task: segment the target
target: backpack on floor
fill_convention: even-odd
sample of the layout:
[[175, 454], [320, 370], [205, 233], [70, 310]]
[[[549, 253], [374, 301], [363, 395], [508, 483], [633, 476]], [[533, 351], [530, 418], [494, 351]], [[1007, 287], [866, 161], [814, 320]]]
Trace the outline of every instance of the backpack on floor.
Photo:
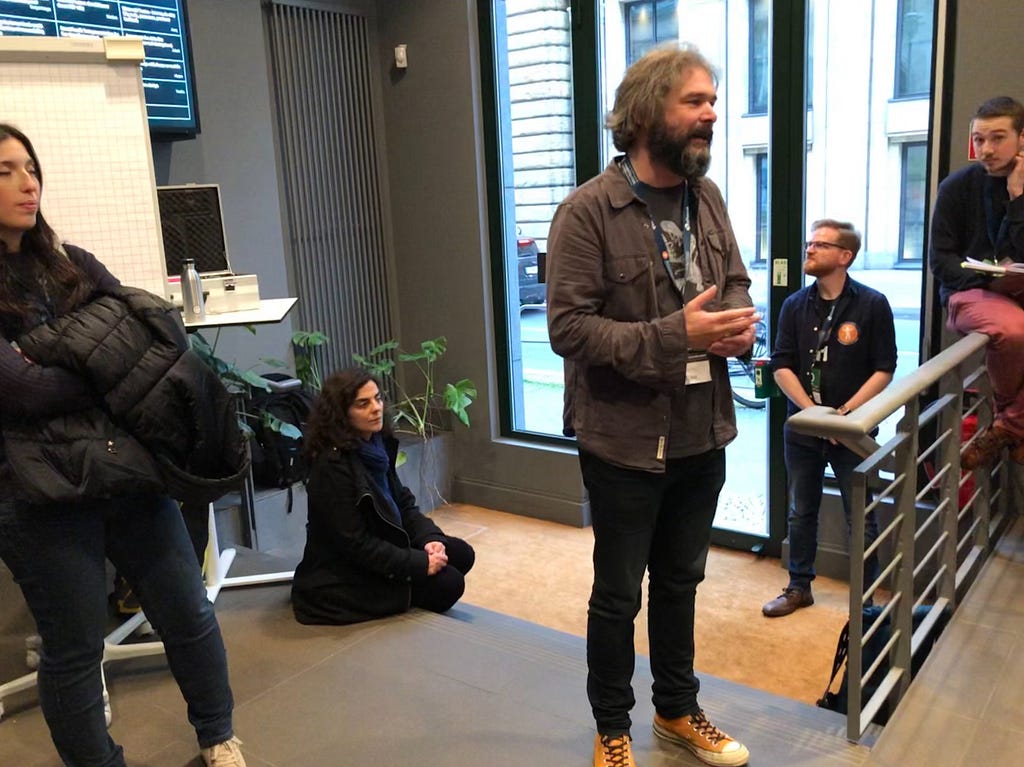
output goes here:
[[[818, 706], [844, 714], [848, 714], [848, 669], [847, 662], [849, 650], [849, 620], [839, 634], [831, 675], [823, 695], [817, 702]], [[891, 637], [890, 615], [886, 615], [882, 624], [863, 648], [862, 655], [862, 670], [869, 668], [875, 661]], [[948, 620], [949, 612], [948, 607], [939, 618], [932, 632], [912, 659], [911, 678], [916, 674], [938, 636]], [[889, 663], [883, 662], [862, 690], [862, 702], [867, 702], [876, 691], [879, 683], [885, 677]], [[870, 606], [863, 609], [863, 629], [865, 633], [873, 625], [882, 611], [883, 606]], [[914, 631], [933, 608], [929, 604], [914, 608], [912, 615], [912, 624]], [[873, 720], [876, 724], [885, 725], [891, 712], [887, 699], [879, 709]], [[841, 667], [843, 671], [840, 686], [837, 692], [830, 691]]]
[[[278, 391], [254, 393], [249, 402], [248, 411], [255, 434], [251, 444], [253, 481], [256, 486], [266, 488], [290, 488], [293, 483], [305, 480], [308, 468], [302, 453], [302, 438], [283, 434], [265, 423], [264, 413], [301, 431], [309, 414], [312, 404], [312, 397], [300, 387]], [[270, 380], [279, 381], [288, 380], [290, 376], [274, 373], [263, 375]]]

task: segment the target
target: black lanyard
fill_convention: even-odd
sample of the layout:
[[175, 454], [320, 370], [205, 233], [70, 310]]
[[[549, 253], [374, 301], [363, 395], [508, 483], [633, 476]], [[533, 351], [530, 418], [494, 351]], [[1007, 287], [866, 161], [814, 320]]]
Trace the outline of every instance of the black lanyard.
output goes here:
[[[682, 201], [683, 247], [683, 256], [684, 273], [689, 274], [691, 267], [691, 234], [689, 200], [689, 184], [685, 182]], [[662, 260], [663, 265], [674, 286], [676, 278], [672, 271], [666, 241], [660, 224], [650, 212], [649, 206], [648, 213]], [[638, 178], [628, 156], [624, 156], [619, 164], [619, 168], [637, 196], [643, 199], [641, 191], [642, 183]]]
[[821, 350], [826, 346], [830, 335], [836, 313], [837, 307], [841, 300], [840, 296], [832, 302], [832, 303], [828, 314], [818, 331], [816, 352], [820, 355]]

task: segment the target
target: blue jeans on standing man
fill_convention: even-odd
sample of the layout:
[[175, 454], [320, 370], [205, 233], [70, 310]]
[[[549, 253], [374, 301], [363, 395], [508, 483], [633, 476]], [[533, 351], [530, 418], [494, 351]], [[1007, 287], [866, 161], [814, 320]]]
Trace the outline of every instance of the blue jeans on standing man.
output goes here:
[[182, 692], [201, 749], [231, 739], [233, 699], [229, 685], [225, 649], [212, 604], [208, 600], [199, 567], [177, 503], [164, 496], [146, 495], [79, 504], [35, 506], [9, 501], [0, 502], [0, 554], [22, 590], [42, 638], [38, 683], [40, 702], [55, 745], [64, 762], [75, 767], [124, 767], [124, 756], [107, 732], [102, 695], [101, 664], [108, 618], [106, 559], [110, 560], [133, 587], [148, 618], [164, 642], [168, 664]]
[[672, 719], [698, 712], [699, 681], [694, 673], [694, 605], [697, 585], [703, 580], [718, 497], [725, 480], [725, 450], [714, 450], [691, 457], [667, 460], [664, 474], [623, 468], [608, 463], [581, 449], [579, 454], [583, 480], [588, 491], [594, 536], [594, 582], [588, 610], [587, 643], [588, 676], [587, 690], [599, 734], [617, 735], [629, 732], [635, 699], [631, 683], [635, 665], [634, 622], [641, 605], [641, 588], [645, 569], [649, 571], [648, 628], [654, 709], [663, 717]]
[[[784, 444], [786, 469], [788, 474], [790, 501], [788, 517], [790, 588], [808, 589], [815, 576], [815, 563], [817, 548], [820, 505], [823, 493], [824, 473], [827, 465], [831, 465], [840, 492], [846, 523], [848, 538], [851, 528], [852, 478], [854, 469], [862, 462], [862, 458], [841, 444], [833, 444], [828, 440], [795, 433], [786, 426]], [[878, 538], [877, 520], [873, 510], [865, 517], [865, 549]], [[865, 562], [864, 578], [866, 586], [878, 578], [879, 566], [877, 552]], [[865, 501], [872, 500], [869, 493]]]

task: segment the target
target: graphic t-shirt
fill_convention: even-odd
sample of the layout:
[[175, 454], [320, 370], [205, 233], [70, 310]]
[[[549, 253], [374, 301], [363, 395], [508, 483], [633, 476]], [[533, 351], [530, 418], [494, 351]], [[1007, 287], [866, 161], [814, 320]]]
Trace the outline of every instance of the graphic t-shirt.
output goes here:
[[[645, 200], [654, 219], [658, 222], [662, 233], [670, 267], [670, 271], [677, 288], [687, 302], [704, 289], [701, 270], [697, 260], [696, 237], [684, 237], [683, 204], [686, 187], [685, 183], [670, 188], [656, 188], [640, 183], [640, 196]], [[684, 253], [688, 239], [689, 253]]]

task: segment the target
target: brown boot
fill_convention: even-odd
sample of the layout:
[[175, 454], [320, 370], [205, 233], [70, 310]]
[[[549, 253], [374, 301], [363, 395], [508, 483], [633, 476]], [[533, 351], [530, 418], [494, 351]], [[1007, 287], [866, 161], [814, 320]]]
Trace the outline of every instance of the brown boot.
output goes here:
[[996, 421], [992, 426], [977, 434], [961, 455], [961, 468], [969, 471], [988, 466], [995, 462], [1001, 452], [1005, 447], [1014, 446], [1014, 454], [1017, 451], [1019, 440]]
[[627, 734], [609, 736], [597, 733], [595, 737], [593, 767], [636, 767], [631, 750], [631, 737]]
[[762, 608], [763, 614], [767, 617], [782, 617], [790, 614], [801, 608], [813, 605], [814, 601], [810, 588], [787, 587], [780, 596], [764, 604]]

